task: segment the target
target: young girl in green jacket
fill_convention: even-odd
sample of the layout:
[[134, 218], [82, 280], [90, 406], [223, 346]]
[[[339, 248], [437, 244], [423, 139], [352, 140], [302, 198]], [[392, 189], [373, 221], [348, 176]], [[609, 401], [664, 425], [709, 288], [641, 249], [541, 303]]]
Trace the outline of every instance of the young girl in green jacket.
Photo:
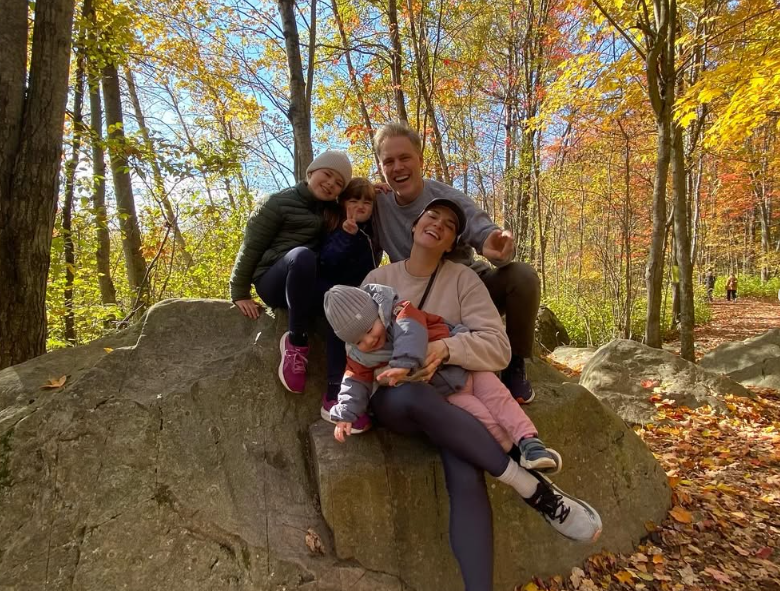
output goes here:
[[288, 330], [282, 337], [280, 344], [282, 358], [278, 371], [280, 380], [288, 391], [299, 393], [304, 391], [309, 348], [307, 332], [309, 321], [317, 312], [320, 303], [317, 292], [313, 287], [317, 270], [317, 250], [323, 233], [325, 211], [335, 207], [335, 201], [352, 178], [352, 168], [348, 157], [343, 151], [329, 150], [316, 157], [306, 171], [307, 180], [263, 199], [251, 215], [246, 228], [243, 243], [237, 255], [230, 280], [231, 299], [244, 316], [258, 318], [259, 308], [251, 298], [251, 284], [266, 305], [275, 308], [287, 308], [289, 312]]

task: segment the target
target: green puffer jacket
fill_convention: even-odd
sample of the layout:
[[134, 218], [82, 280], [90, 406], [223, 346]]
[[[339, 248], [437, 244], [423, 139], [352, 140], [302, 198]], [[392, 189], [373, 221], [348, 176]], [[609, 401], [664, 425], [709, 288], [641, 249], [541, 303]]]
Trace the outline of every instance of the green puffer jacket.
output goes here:
[[264, 198], [249, 218], [245, 231], [243, 243], [238, 252], [230, 278], [230, 292], [232, 301], [251, 298], [251, 284], [256, 281], [278, 260], [293, 248], [301, 246], [315, 249], [319, 246], [323, 231], [324, 222], [323, 211], [327, 204], [316, 199], [304, 181], [294, 186]]

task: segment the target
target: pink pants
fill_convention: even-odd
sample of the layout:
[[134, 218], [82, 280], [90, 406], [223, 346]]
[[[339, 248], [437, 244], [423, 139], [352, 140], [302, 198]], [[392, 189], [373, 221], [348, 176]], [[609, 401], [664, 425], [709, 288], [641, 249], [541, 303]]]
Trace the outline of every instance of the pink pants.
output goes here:
[[538, 433], [533, 423], [497, 376], [491, 372], [470, 372], [466, 384], [462, 390], [447, 397], [448, 402], [468, 412], [480, 421], [500, 444], [505, 451], [509, 451], [513, 445], [519, 442], [523, 438], [531, 436], [536, 437]]

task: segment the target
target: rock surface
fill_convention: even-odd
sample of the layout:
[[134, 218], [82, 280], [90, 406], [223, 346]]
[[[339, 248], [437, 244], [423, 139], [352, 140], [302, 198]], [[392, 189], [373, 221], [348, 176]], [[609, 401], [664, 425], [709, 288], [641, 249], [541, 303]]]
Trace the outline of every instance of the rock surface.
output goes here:
[[[137, 328], [88, 346], [55, 353], [0, 371], [0, 590], [213, 590], [424, 591], [460, 588], [447, 545], [447, 502], [439, 463], [427, 443], [381, 433], [352, 439], [349, 446], [334, 447], [328, 427], [320, 421], [307, 431], [318, 413], [324, 376], [322, 343], [314, 340], [309, 384], [304, 395], [286, 393], [276, 379], [282, 324], [267, 315], [251, 322], [223, 301], [171, 300], [155, 305]], [[503, 487], [492, 482], [497, 555], [497, 589], [511, 588], [533, 574], [565, 573], [595, 549], [626, 550], [643, 535], [645, 520], [663, 520], [670, 496], [664, 475], [648, 450], [620, 420], [577, 385], [565, 384], [547, 364], [528, 364], [540, 395], [529, 411], [547, 440], [563, 453], [566, 465], [556, 481], [566, 489], [578, 491], [601, 511], [607, 529], [597, 548], [577, 546], [559, 537]], [[356, 538], [344, 529], [342, 486], [368, 490], [375, 485], [378, 496], [356, 506], [365, 517], [365, 536]], [[350, 484], [336, 472], [327, 475], [339, 452], [363, 463]], [[307, 535], [321, 539], [322, 553], [312, 553], [306, 546]], [[62, 389], [40, 389], [45, 382], [69, 375]], [[396, 496], [388, 502], [388, 482]], [[433, 580], [447, 584], [427, 586]]]
[[721, 412], [726, 412], [724, 395], [752, 396], [743, 386], [721, 375], [708, 371], [669, 352], [649, 347], [631, 340], [617, 339], [599, 348], [584, 368], [580, 378], [580, 384], [589, 390], [630, 424], [645, 424], [653, 421], [657, 407], [648, 399], [654, 393], [652, 387], [643, 387], [642, 382], [657, 382], [659, 392], [664, 398], [674, 400], [677, 404], [693, 408], [708, 405]]
[[565, 327], [560, 321], [551, 309], [544, 305], [540, 305], [536, 320], [536, 340], [548, 351], [552, 351], [562, 345], [570, 345], [570, 339]]
[[571, 347], [563, 346], [555, 349], [548, 357], [555, 362], [570, 368], [576, 371], [582, 371], [584, 367], [590, 360], [596, 352], [596, 347]]
[[[645, 521], [661, 522], [668, 508], [670, 494], [664, 473], [644, 444], [624, 422], [581, 386], [571, 383], [540, 382], [533, 368], [544, 364], [532, 364], [529, 373], [537, 393], [537, 400], [526, 408], [546, 444], [562, 453], [565, 468], [553, 479], [562, 488], [588, 501], [601, 513], [605, 531], [596, 545], [579, 545], [560, 536], [510, 489], [492, 478], [488, 484], [492, 503], [496, 554], [495, 589], [511, 589], [535, 575], [543, 577], [568, 573], [574, 565], [597, 551], [628, 552], [646, 534]], [[457, 567], [448, 547], [448, 503], [443, 473], [435, 450], [424, 442], [381, 431], [351, 438], [344, 446], [334, 442], [331, 426], [321, 422], [310, 427], [323, 514], [333, 532], [338, 558], [356, 560], [365, 567], [402, 576], [411, 587], [418, 590], [461, 589]]]
[[724, 343], [705, 355], [700, 362], [700, 366], [710, 371], [728, 374], [731, 379], [745, 385], [769, 388], [780, 390], [780, 329], [773, 329], [761, 335], [739, 342]]

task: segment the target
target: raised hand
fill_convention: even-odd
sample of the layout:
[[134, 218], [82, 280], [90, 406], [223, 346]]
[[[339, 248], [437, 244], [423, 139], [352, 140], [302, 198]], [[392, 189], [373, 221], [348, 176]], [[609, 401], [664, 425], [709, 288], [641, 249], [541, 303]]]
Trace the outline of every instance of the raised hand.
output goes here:
[[342, 229], [349, 234], [354, 235], [358, 232], [358, 228], [357, 224], [355, 220], [355, 205], [350, 206], [348, 203], [346, 210], [347, 217], [342, 225]]
[[510, 230], [503, 230], [496, 229], [489, 235], [483, 244], [482, 251], [482, 255], [492, 262], [506, 262], [512, 257], [514, 246], [513, 236]]

